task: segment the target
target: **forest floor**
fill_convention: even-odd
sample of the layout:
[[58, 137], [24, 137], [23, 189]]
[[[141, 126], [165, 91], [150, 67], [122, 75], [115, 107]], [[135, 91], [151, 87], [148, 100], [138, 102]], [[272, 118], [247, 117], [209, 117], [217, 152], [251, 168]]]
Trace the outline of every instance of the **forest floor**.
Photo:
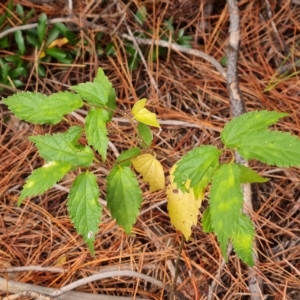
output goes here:
[[[25, 24], [36, 23], [41, 13], [45, 13], [48, 19], [69, 18], [73, 22], [63, 22], [75, 35], [75, 43], [62, 45], [61, 50], [73, 61], [64, 63], [52, 57], [40, 61], [41, 49], [28, 43], [29, 31], [23, 30], [25, 51], [22, 57], [28, 70], [18, 79], [24, 83], [18, 86], [0, 81], [0, 97], [6, 97], [19, 90], [38, 91], [48, 95], [52, 92], [66, 90], [72, 85], [93, 80], [97, 70], [100, 66], [112, 82], [117, 94], [117, 111], [109, 125], [109, 138], [119, 152], [135, 145], [135, 132], [126, 116], [138, 99], [148, 98], [148, 109], [158, 114], [162, 129], [159, 135], [155, 130], [153, 148], [167, 175], [172, 165], [191, 149], [202, 144], [220, 145], [220, 131], [231, 118], [228, 92], [225, 79], [210, 63], [191, 54], [151, 45], [139, 45], [144, 61], [135, 52], [137, 46], [123, 37], [132, 33], [153, 40], [164, 39], [174, 43], [184, 44], [204, 52], [219, 61], [225, 60], [229, 21], [228, 9], [225, 1], [215, 1], [211, 8], [196, 0], [177, 1], [121, 0], [111, 1], [13, 0], [13, 14], [7, 14], [8, 3], [0, 2], [0, 16], [7, 15], [0, 28], [0, 36], [8, 28], [15, 28], [24, 22], [18, 13], [22, 6], [25, 13], [34, 10]], [[68, 216], [67, 205], [67, 193], [72, 181], [71, 174], [43, 195], [25, 200], [21, 207], [16, 206], [19, 193], [28, 175], [43, 163], [35, 147], [27, 138], [31, 135], [60, 132], [80, 121], [71, 115], [55, 126], [30, 124], [16, 120], [1, 101], [0, 173], [0, 268], [32, 266], [32, 270], [0, 274], [3, 278], [45, 287], [58, 288], [101, 271], [130, 270], [145, 274], [171, 286], [182, 235], [171, 225], [167, 210], [166, 191], [150, 193], [148, 186], [141, 182], [144, 193], [140, 214], [131, 235], [126, 235], [111, 217], [108, 210], [104, 209], [100, 228], [95, 243], [95, 258], [91, 255], [81, 236], [77, 234]], [[267, 109], [290, 113], [275, 126], [300, 137], [300, 79], [299, 70], [300, 48], [300, 5], [291, 1], [270, 1], [270, 10], [266, 5], [267, 1], [239, 0], [241, 38], [238, 68], [241, 91], [248, 111]], [[249, 164], [260, 174], [270, 179], [266, 184], [252, 184], [253, 211], [250, 215], [255, 225], [258, 260], [254, 270], [263, 285], [261, 299], [300, 299], [300, 187], [300, 173], [298, 168], [270, 167], [252, 160]], [[178, 268], [177, 299], [207, 299], [212, 282], [216, 283], [213, 299], [251, 299], [248, 285], [249, 269], [232, 253], [227, 264], [222, 267], [222, 256], [215, 235], [202, 232], [201, 218], [207, 204], [207, 198], [200, 209], [198, 226], [193, 227], [191, 241], [184, 243]], [[168, 299], [169, 291], [142, 279], [129, 275], [109, 277], [78, 287], [76, 291], [109, 297], [90, 299]], [[93, 172], [98, 175], [98, 183], [105, 196], [105, 177], [115, 161], [115, 153], [110, 148], [106, 163], [93, 165]], [[6, 35], [8, 45], [0, 43], [0, 57], [3, 77], [4, 58], [15, 54], [21, 50], [13, 32]], [[36, 266], [53, 267], [52, 271], [34, 270]], [[53, 25], [48, 25], [46, 37]], [[146, 8], [146, 19], [141, 13]], [[38, 63], [43, 66], [38, 74]], [[84, 110], [77, 113], [84, 116]], [[2, 297], [9, 295], [3, 291]]]

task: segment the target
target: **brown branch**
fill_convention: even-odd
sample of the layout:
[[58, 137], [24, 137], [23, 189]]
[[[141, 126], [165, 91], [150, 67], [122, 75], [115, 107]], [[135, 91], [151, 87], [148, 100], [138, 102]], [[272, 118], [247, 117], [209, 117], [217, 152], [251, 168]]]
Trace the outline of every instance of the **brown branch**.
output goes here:
[[229, 92], [230, 100], [230, 104], [233, 118], [242, 115], [246, 111], [244, 102], [242, 98], [239, 86], [237, 70], [237, 66], [239, 46], [240, 35], [239, 24], [240, 21], [239, 16], [239, 12], [236, 0], [227, 0], [229, 13], [230, 22], [229, 31], [229, 42], [227, 48], [227, 87]]
[[[154, 45], [162, 47], [171, 49], [174, 51], [196, 56], [205, 60], [212, 64], [222, 76], [224, 78], [226, 78], [226, 73], [224, 69], [221, 65], [216, 59], [209, 55], [203, 52], [196, 49], [186, 48], [188, 47], [181, 46], [177, 44], [162, 40], [156, 40], [134, 37], [136, 38], [134, 38], [137, 43], [141, 45]], [[118, 35], [122, 38], [132, 41], [134, 40], [129, 35], [122, 33]]]
[[[0, 277], [0, 290], [8, 293], [19, 294], [26, 291], [34, 291], [45, 295], [49, 295], [57, 290], [53, 288], [49, 288], [41, 286], [30, 284], [23, 283], [15, 281], [5, 279]], [[90, 300], [123, 300], [127, 299], [129, 300], [133, 297], [126, 297], [112, 296], [104, 295], [70, 291], [63, 294], [58, 299], [65, 300], [83, 300], [81, 299]], [[141, 298], [136, 298], [136, 300], [144, 300]]]
[[[229, 42], [227, 48], [227, 76], [226, 74], [227, 87], [229, 92], [231, 113], [232, 111], [232, 117], [237, 117], [246, 112], [246, 109], [239, 86], [237, 62], [238, 62], [238, 57], [240, 38], [240, 24], [239, 11], [237, 3], [237, 0], [227, 0], [230, 21], [229, 30]], [[261, 288], [261, 283], [256, 271], [250, 267], [248, 272], [249, 276], [248, 286], [251, 293], [251, 300], [258, 300], [262, 299]], [[250, 184], [243, 185], [244, 205], [244, 212], [250, 216], [253, 209], [251, 195], [251, 188]], [[210, 285], [208, 299], [213, 299], [213, 293], [222, 271], [226, 263], [223, 261], [219, 268], [217, 276]], [[236, 155], [235, 161], [240, 164], [246, 165], [249, 163], [245, 160], [236, 152], [235, 157]], [[256, 244], [254, 240], [253, 244], [254, 248], [254, 261], [257, 262]], [[229, 255], [232, 249], [232, 244], [229, 244], [227, 254]]]
[[[231, 108], [233, 117], [237, 117], [243, 114], [246, 110], [239, 86], [237, 62], [238, 62], [238, 57], [240, 38], [240, 24], [239, 11], [237, 3], [237, 0], [227, 0], [230, 21], [229, 32], [229, 42], [227, 50], [227, 86], [229, 91]], [[262, 296], [261, 292], [262, 288], [261, 287], [262, 283], [257, 273], [254, 268], [249, 267], [248, 271], [249, 279], [248, 284], [251, 295], [251, 300], [260, 300]], [[244, 203], [244, 212], [250, 216], [253, 209], [251, 195], [251, 185], [248, 184], [243, 185]], [[236, 154], [236, 162], [247, 166], [248, 162], [241, 157], [237, 152]], [[257, 254], [256, 250], [257, 248], [255, 240], [253, 241], [254, 251], [253, 257], [255, 264], [257, 261]]]

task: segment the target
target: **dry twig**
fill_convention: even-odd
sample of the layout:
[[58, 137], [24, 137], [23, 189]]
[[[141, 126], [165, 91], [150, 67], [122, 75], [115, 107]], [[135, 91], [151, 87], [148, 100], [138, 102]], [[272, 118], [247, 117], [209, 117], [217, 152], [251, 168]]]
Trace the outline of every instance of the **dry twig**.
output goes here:
[[[237, 66], [239, 49], [240, 35], [240, 24], [238, 4], [236, 0], [227, 0], [230, 21], [229, 30], [229, 42], [227, 48], [227, 74], [226, 78], [230, 99], [230, 105], [233, 117], [237, 117], [243, 114], [246, 110], [244, 101], [243, 101], [239, 85]], [[261, 300], [260, 284], [254, 269], [249, 267], [249, 289], [251, 293], [251, 300]], [[246, 212], [250, 215], [252, 210], [251, 193], [251, 188], [250, 184], [246, 184], [243, 189], [244, 199], [244, 204], [246, 208]], [[236, 152], [236, 162], [247, 166], [247, 162]], [[212, 300], [212, 292], [216, 281], [214, 280], [211, 285], [208, 300]], [[223, 261], [219, 268], [217, 279], [218, 280], [222, 269], [225, 265]], [[254, 261], [257, 262], [257, 257], [255, 253]], [[254, 248], [257, 248], [255, 243]], [[228, 248], [231, 249], [232, 245]]]

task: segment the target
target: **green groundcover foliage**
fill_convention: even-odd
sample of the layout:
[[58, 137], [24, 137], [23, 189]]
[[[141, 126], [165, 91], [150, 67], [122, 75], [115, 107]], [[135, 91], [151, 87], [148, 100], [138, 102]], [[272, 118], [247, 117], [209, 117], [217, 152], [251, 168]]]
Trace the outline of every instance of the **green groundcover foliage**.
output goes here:
[[[300, 141], [298, 137], [283, 132], [267, 129], [288, 114], [264, 110], [247, 113], [228, 122], [221, 133], [221, 139], [224, 145], [222, 151], [211, 145], [202, 145], [190, 151], [179, 160], [171, 170], [170, 181], [167, 191], [168, 208], [171, 221], [177, 230], [181, 231], [187, 240], [191, 237], [191, 227], [198, 223], [198, 213], [205, 191], [209, 191], [209, 205], [203, 214], [202, 224], [204, 232], [214, 232], [218, 239], [223, 256], [227, 260], [227, 248], [230, 241], [241, 260], [250, 266], [254, 265], [253, 253], [254, 225], [248, 216], [243, 213], [243, 201], [242, 184], [257, 182], [261, 183], [268, 181], [248, 167], [233, 162], [234, 156], [231, 161], [224, 163], [219, 162], [223, 151], [237, 152], [245, 159], [255, 159], [270, 165], [285, 167], [300, 166]], [[109, 145], [109, 134], [106, 126], [112, 119], [116, 106], [116, 95], [113, 86], [100, 67], [93, 82], [83, 83], [70, 87], [70, 91], [54, 93], [49, 96], [34, 92], [19, 92], [2, 100], [19, 119], [36, 124], [56, 124], [64, 120], [64, 116], [84, 106], [89, 107], [84, 126], [71, 126], [66, 132], [28, 137], [36, 146], [40, 155], [46, 162], [43, 166], [33, 171], [26, 181], [18, 199], [18, 205], [21, 205], [25, 198], [42, 194], [52, 187], [68, 173], [77, 169], [79, 174], [75, 179], [69, 192], [67, 205], [70, 217], [78, 233], [82, 235], [92, 254], [94, 254], [94, 242], [98, 232], [101, 219], [100, 189], [96, 177], [90, 169], [93, 164], [100, 164], [105, 162]], [[121, 153], [107, 177], [106, 196], [107, 205], [116, 221], [127, 233], [131, 232], [137, 218], [142, 200], [142, 192], [135, 172], [142, 174], [143, 180], [149, 184], [151, 193], [165, 188], [165, 180], [163, 168], [155, 156], [149, 153], [153, 138], [151, 127], [160, 127], [156, 115], [145, 108], [147, 99], [141, 99], [132, 107], [132, 116], [137, 129], [136, 146]], [[82, 135], [86, 137], [87, 145], [80, 144], [79, 140]]]

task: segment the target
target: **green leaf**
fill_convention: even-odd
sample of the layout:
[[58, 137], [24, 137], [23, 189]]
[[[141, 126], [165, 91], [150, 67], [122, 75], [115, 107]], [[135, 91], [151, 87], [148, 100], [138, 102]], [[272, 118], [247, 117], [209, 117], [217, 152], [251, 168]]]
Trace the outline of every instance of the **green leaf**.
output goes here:
[[69, 113], [81, 107], [83, 103], [79, 96], [70, 92], [60, 92], [52, 94], [48, 97], [45, 95], [38, 93], [24, 92], [20, 92], [6, 98], [2, 101], [8, 105], [10, 110], [20, 119], [36, 124], [55, 124], [61, 121], [64, 115]]
[[18, 48], [20, 55], [24, 55], [25, 51], [25, 43], [22, 32], [21, 30], [16, 30], [14, 33], [16, 43], [17, 43]]
[[133, 147], [121, 153], [118, 157], [116, 161], [118, 163], [124, 167], [124, 166], [128, 166], [129, 167], [132, 163], [131, 164], [131, 159], [141, 154], [141, 149], [138, 147]]
[[82, 133], [83, 129], [79, 126], [71, 126], [64, 134], [67, 140], [74, 144], [74, 145], [78, 144], [78, 141]]
[[105, 74], [102, 68], [98, 68], [96, 76], [94, 80], [94, 82], [97, 82], [104, 86], [107, 90], [108, 89], [112, 87], [112, 85], [108, 78]]
[[178, 39], [177, 43], [180, 45], [184, 46], [185, 47], [190, 48], [192, 47], [191, 42], [194, 38], [191, 36], [183, 36], [182, 38]]
[[47, 134], [43, 136], [32, 136], [28, 139], [35, 143], [39, 151], [41, 157], [42, 157], [47, 161], [59, 161], [68, 162], [76, 166], [80, 166], [87, 167], [91, 165], [94, 157], [93, 151], [87, 146], [81, 146], [75, 145], [74, 140], [72, 143], [71, 139], [74, 138], [75, 134], [71, 135], [67, 132], [50, 135]]
[[10, 45], [8, 38], [8, 36], [6, 36], [1, 39], [0, 40], [0, 47], [1, 49], [9, 47]]
[[104, 162], [106, 159], [108, 145], [109, 139], [108, 141], [106, 123], [108, 119], [108, 114], [105, 110], [101, 109], [91, 109], [88, 113], [87, 117], [86, 118], [85, 129], [88, 142], [89, 145], [94, 147], [98, 152], [101, 156]]
[[164, 29], [165, 27], [166, 31], [170, 31], [173, 32], [174, 30], [173, 21], [173, 17], [171, 17], [167, 20], [165, 20], [163, 24], [164, 24]]
[[64, 36], [68, 39], [69, 42], [73, 47], [76, 43], [76, 34], [73, 32], [69, 30], [65, 32]]
[[75, 40], [76, 36], [74, 32], [70, 31], [68, 27], [62, 23], [57, 23], [53, 26], [65, 37], [66, 37], [71, 45], [75, 45]]
[[[71, 63], [75, 60], [72, 58], [58, 58], [57, 60], [62, 63], [65, 64], [73, 64]], [[67, 55], [68, 57], [68, 52]]]
[[274, 111], [269, 111], [263, 110], [261, 111], [257, 111], [246, 113], [238, 117], [233, 119], [229, 122], [226, 125], [221, 133], [221, 137], [222, 141], [227, 147], [232, 148], [236, 148], [244, 137], [251, 133], [264, 130], [269, 126], [276, 123], [279, 119], [289, 115], [285, 113], [281, 113]]
[[141, 6], [138, 10], [135, 15], [135, 19], [141, 26], [145, 22], [147, 15], [147, 11], [145, 6]]
[[116, 108], [116, 96], [115, 91], [111, 83], [108, 78], [105, 74], [103, 70], [104, 69], [98, 68], [98, 69], [96, 77], [93, 82], [96, 82], [100, 83], [105, 90], [108, 90], [108, 101], [106, 102], [106, 106], [109, 110], [109, 115], [110, 117], [109, 121], [111, 120], [114, 112]]
[[23, 22], [26, 23], [35, 13], [35, 9], [31, 9], [25, 16]]
[[184, 35], [184, 28], [181, 28], [178, 33], [178, 38], [181, 39]]
[[282, 167], [296, 166], [300, 166], [300, 139], [295, 136], [291, 136], [290, 133], [285, 133], [278, 131], [270, 131], [266, 130], [261, 132], [254, 132], [250, 133], [242, 138], [237, 148], [238, 152], [246, 159], [257, 159], [261, 161], [270, 165], [274, 165]]
[[12, 81], [14, 86], [17, 87], [25, 86], [23, 85], [25, 84], [21, 81], [17, 79], [13, 79]]
[[109, 113], [109, 122], [112, 119], [114, 112], [116, 109], [116, 95], [114, 87], [113, 89], [112, 87], [109, 91], [108, 98], [108, 102], [107, 100], [106, 107], [110, 110], [108, 111]]
[[12, 15], [14, 5], [13, 0], [9, 0], [8, 4], [7, 5], [7, 10], [5, 10], [5, 14], [8, 15], [6, 16], [10, 18]]
[[148, 147], [151, 146], [153, 138], [153, 135], [151, 130], [148, 125], [144, 124], [145, 123], [138, 122], [138, 131], [139, 135], [142, 140]]
[[212, 180], [212, 178], [217, 169], [218, 169], [219, 165], [216, 165], [215, 167], [207, 169], [207, 171], [199, 182], [195, 185], [193, 189], [195, 197], [195, 198], [199, 198], [204, 192], [204, 191], [211, 182]]
[[233, 234], [235, 232], [240, 219], [243, 202], [243, 197], [241, 185], [239, 178], [240, 178], [240, 169], [235, 163], [221, 165], [220, 167], [216, 172], [213, 177], [209, 198], [211, 219], [211, 223], [220, 243], [220, 245], [224, 258], [227, 259], [227, 253], [228, 240]]
[[0, 26], [1, 28], [4, 23], [6, 19], [6, 15], [4, 14], [3, 13], [0, 17]]
[[[137, 50], [132, 57], [131, 55], [128, 60], [128, 67], [131, 72], [137, 69], [138, 66], [141, 60], [139, 56]], [[128, 51], [126, 51], [128, 55], [128, 52], [131, 53]]]
[[18, 4], [17, 3], [15, 10], [19, 17], [20, 15], [21, 19], [24, 15], [24, 9], [22, 5]]
[[110, 55], [114, 55], [115, 53], [115, 51], [114, 44], [111, 42], [107, 44], [105, 49], [105, 53], [109, 56]]
[[99, 225], [101, 217], [101, 207], [98, 199], [99, 197], [99, 188], [97, 184], [97, 179], [94, 174], [89, 172], [85, 172], [77, 176], [71, 187], [70, 192], [68, 196], [68, 200], [67, 204], [70, 217], [75, 227], [77, 232], [83, 236], [84, 240], [87, 244], [93, 256], [94, 254], [94, 246], [95, 236], [99, 230]]
[[183, 191], [187, 191], [185, 184], [188, 179], [192, 180], [191, 181], [190, 186], [192, 188], [198, 184], [202, 179], [210, 168], [215, 168], [219, 163], [219, 157], [221, 153], [216, 147], [212, 146], [201, 146], [194, 149], [189, 152], [177, 163], [177, 167], [174, 173], [174, 181], [177, 185], [179, 189]]
[[69, 31], [68, 27], [64, 24], [59, 22], [57, 24], [56, 22], [54, 26], [61, 34], [65, 35], [67, 31]]
[[95, 82], [91, 82], [81, 83], [79, 85], [70, 87], [70, 89], [75, 91], [85, 100], [86, 100], [89, 104], [99, 106], [104, 106], [108, 101], [109, 90], [104, 88], [103, 85], [96, 81]]
[[227, 66], [227, 56], [225, 55], [221, 57], [220, 62], [221, 65], [226, 68]]
[[37, 29], [39, 40], [42, 43], [44, 39], [46, 31], [47, 23], [47, 15], [43, 13], [42, 13], [39, 18], [38, 21], [38, 25]]
[[137, 180], [132, 170], [128, 167], [123, 167], [119, 165], [113, 168], [110, 173], [107, 177], [107, 196], [106, 194], [107, 205], [111, 212], [112, 217], [116, 219], [118, 225], [123, 227], [126, 233], [130, 233], [132, 230], [132, 226], [136, 221], [139, 211], [140, 205], [142, 201], [142, 192], [140, 188]]
[[235, 232], [232, 237], [232, 241], [234, 249], [240, 259], [249, 266], [254, 266], [253, 254], [253, 243], [255, 232], [254, 227], [251, 221], [248, 216], [244, 215], [240, 215], [239, 222]]
[[1, 59], [0, 62], [1, 70], [1, 74], [2, 72], [1, 76], [4, 82], [7, 82], [8, 80], [7, 76], [8, 78], [9, 65], [6, 63]]
[[266, 182], [270, 179], [264, 178], [250, 168], [243, 165], [237, 164], [240, 170], [240, 182], [243, 183], [252, 183], [257, 182], [261, 183]]
[[24, 185], [18, 200], [18, 205], [20, 206], [22, 202], [26, 197], [39, 195], [43, 193], [53, 186], [64, 177], [65, 174], [71, 170], [71, 164], [67, 162], [52, 161], [37, 169], [33, 171], [31, 175], [27, 179], [25, 185]]
[[49, 48], [45, 50], [46, 54], [50, 56], [59, 60], [62, 59], [66, 58], [67, 54], [66, 52], [57, 47], [52, 47], [54, 48]]
[[38, 64], [38, 75], [41, 77], [46, 77], [46, 71], [45, 67], [41, 64]]
[[206, 233], [210, 233], [214, 231], [214, 230], [211, 223], [211, 218], [210, 207], [209, 207], [204, 211], [203, 215], [202, 222], [203, 231]]
[[27, 71], [24, 67], [19, 67], [9, 70], [8, 75], [13, 79], [18, 78], [22, 76], [26, 75]]
[[34, 47], [40, 48], [38, 47], [40, 47], [40, 43], [38, 39], [35, 37], [30, 35], [26, 35], [26, 39], [27, 43]]
[[55, 27], [53, 27], [47, 35], [47, 39], [45, 45], [46, 47], [56, 39], [57, 39], [60, 33], [60, 31]]
[[22, 60], [19, 55], [9, 55], [4, 57], [5, 61], [10, 62], [18, 63], [22, 62]]

